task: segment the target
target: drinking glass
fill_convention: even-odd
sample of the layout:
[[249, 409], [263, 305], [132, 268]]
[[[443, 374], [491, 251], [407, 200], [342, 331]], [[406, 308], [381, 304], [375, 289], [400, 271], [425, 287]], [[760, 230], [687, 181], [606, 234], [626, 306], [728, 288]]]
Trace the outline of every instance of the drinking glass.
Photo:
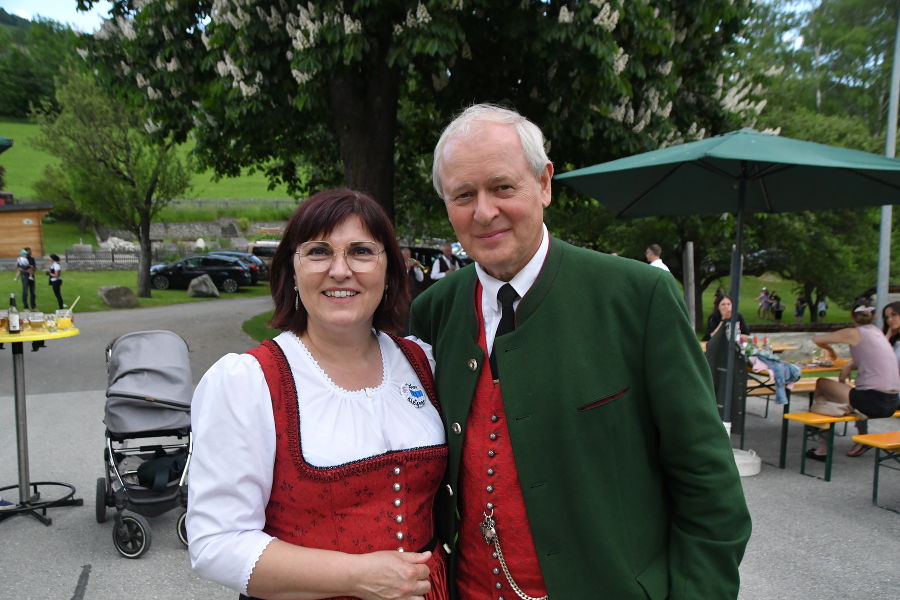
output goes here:
[[8, 310], [0, 310], [0, 333], [6, 332], [8, 321]]
[[44, 316], [45, 316], [43, 312], [34, 311], [30, 313], [30, 328], [32, 331], [36, 331], [44, 329], [45, 324], [44, 320]]
[[65, 308], [67, 309], [60, 309], [56, 311], [57, 325], [58, 329], [69, 329], [73, 327], [73, 318], [71, 309]]
[[44, 317], [45, 326], [48, 332], [57, 332], [57, 319], [54, 313], [47, 313]]

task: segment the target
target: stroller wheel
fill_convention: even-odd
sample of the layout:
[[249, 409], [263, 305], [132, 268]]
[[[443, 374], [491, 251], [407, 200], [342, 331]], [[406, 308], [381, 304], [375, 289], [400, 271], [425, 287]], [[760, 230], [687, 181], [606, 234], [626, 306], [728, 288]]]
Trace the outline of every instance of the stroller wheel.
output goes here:
[[188, 545], [188, 541], [186, 529], [186, 511], [183, 511], [180, 515], [178, 519], [176, 528], [178, 536], [180, 540], [186, 548]]
[[115, 547], [123, 557], [135, 559], [140, 557], [149, 549], [152, 540], [149, 523], [142, 515], [129, 513], [118, 515], [112, 534]]
[[95, 505], [95, 515], [97, 523], [104, 523], [107, 519], [106, 513], [108, 489], [107, 480], [102, 477], [97, 479]]

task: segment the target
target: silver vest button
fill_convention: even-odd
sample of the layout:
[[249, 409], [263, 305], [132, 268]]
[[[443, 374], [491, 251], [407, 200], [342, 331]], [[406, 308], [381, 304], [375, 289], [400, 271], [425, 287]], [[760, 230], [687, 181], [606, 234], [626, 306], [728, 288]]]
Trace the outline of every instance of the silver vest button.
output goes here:
[[454, 422], [451, 426], [451, 430], [454, 434], [458, 435], [461, 434], [462, 429], [460, 424], [458, 422]]
[[472, 371], [476, 371], [478, 367], [478, 363], [476, 359], [472, 358], [474, 359], [469, 359], [467, 364], [469, 369]]
[[454, 494], [452, 487], [450, 484], [446, 484], [446, 489], [448, 493], [449, 496], [453, 496]]

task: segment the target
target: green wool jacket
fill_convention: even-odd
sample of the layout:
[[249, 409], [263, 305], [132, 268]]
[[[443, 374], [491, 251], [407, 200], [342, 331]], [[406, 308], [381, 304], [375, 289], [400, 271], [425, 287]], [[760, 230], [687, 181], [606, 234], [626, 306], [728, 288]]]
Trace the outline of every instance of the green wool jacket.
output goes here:
[[[539, 277], [517, 307], [515, 330], [494, 342], [502, 376], [500, 384], [521, 487], [545, 583], [551, 600], [581, 600], [585, 598], [703, 600], [737, 598], [740, 562], [752, 528], [730, 443], [717, 412], [708, 366], [689, 323], [679, 289], [671, 274], [636, 261], [577, 248], [553, 238]], [[438, 534], [454, 551], [458, 530], [459, 475], [468, 414], [480, 369], [490, 367], [477, 342], [478, 326], [475, 309], [476, 271], [471, 265], [446, 277], [417, 298], [412, 308], [412, 333], [434, 346], [436, 387], [443, 410], [449, 449], [448, 472], [436, 503]]]

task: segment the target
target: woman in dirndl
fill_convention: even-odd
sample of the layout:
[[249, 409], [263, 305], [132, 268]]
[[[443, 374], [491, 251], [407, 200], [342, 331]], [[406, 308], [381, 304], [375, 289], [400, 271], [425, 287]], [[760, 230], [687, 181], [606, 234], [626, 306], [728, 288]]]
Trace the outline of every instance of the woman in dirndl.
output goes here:
[[192, 566], [201, 575], [251, 598], [447, 599], [445, 556], [434, 535], [433, 500], [446, 468], [446, 439], [432, 383], [430, 346], [386, 333], [403, 328], [400, 317], [408, 296], [405, 265], [390, 220], [378, 204], [364, 193], [344, 189], [317, 193], [301, 204], [291, 218], [271, 264], [271, 288], [276, 310], [270, 324], [283, 332], [245, 354], [228, 354], [211, 367], [197, 387], [192, 405], [193, 451], [190, 474], [187, 528]]

